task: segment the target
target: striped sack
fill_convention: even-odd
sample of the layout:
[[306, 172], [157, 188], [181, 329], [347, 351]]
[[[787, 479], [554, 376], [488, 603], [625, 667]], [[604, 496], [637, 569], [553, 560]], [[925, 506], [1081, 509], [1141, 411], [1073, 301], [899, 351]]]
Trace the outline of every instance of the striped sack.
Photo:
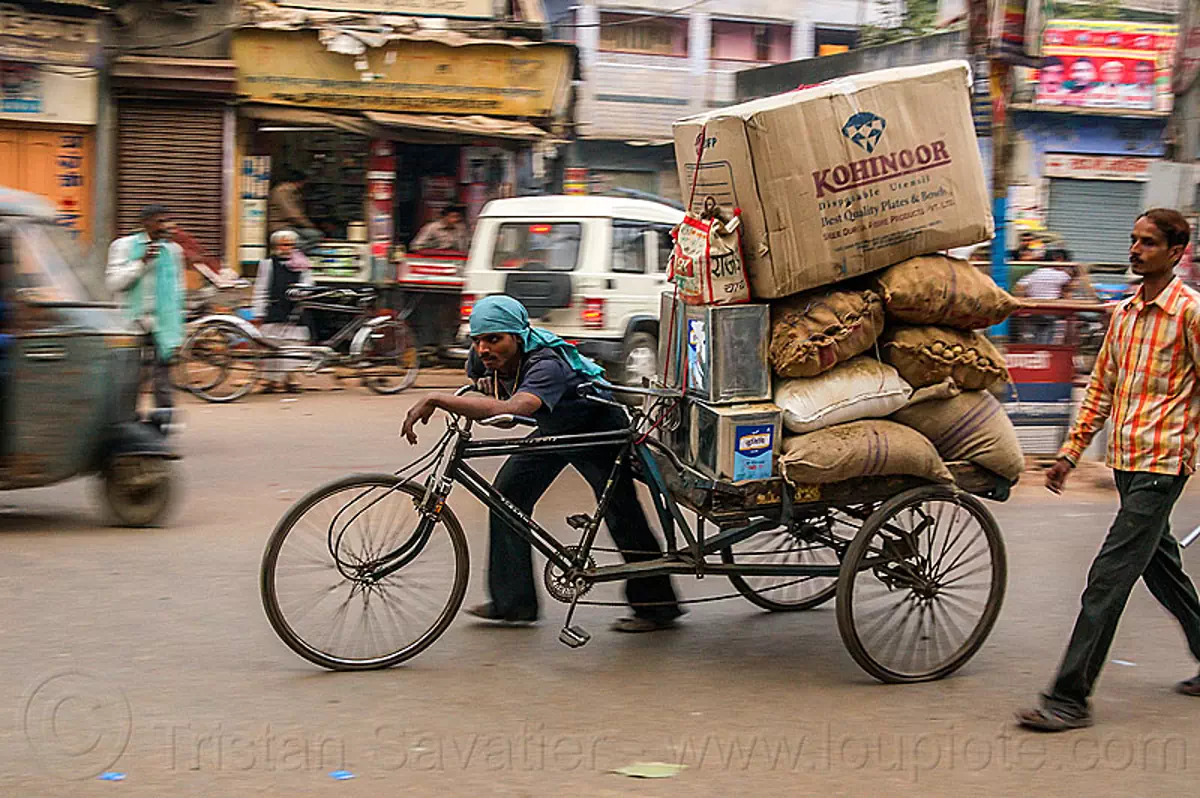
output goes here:
[[888, 420], [865, 420], [834, 426], [806, 434], [783, 438], [780, 467], [788, 481], [794, 484], [827, 484], [863, 477], [897, 475], [909, 475], [944, 483], [952, 482], [953, 478], [931, 443], [923, 435], [908, 427]]
[[910, 405], [893, 414], [891, 419], [919, 431], [931, 441], [942, 458], [947, 461], [968, 461], [1015, 483], [1024, 469], [1024, 459], [1015, 429], [1001, 403], [988, 391], [965, 392], [952, 398], [935, 400]]

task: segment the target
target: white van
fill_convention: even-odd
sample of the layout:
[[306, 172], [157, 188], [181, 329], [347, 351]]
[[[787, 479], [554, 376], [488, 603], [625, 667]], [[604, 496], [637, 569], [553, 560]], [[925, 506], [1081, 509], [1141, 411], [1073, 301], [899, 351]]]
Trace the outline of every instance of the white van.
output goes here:
[[523, 302], [535, 324], [575, 343], [581, 352], [607, 367], [609, 379], [631, 385], [656, 374], [659, 298], [667, 283], [667, 261], [672, 248], [671, 229], [683, 219], [683, 211], [648, 200], [602, 197], [542, 196], [491, 201], [484, 209], [476, 226], [465, 273], [461, 343], [467, 345], [466, 321], [475, 300], [491, 294], [507, 294]]

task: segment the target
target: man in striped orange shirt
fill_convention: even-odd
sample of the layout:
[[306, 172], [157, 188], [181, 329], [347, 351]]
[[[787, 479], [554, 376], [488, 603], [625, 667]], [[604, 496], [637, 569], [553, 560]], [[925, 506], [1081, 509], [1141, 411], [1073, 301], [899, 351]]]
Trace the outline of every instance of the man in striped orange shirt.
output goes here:
[[[1121, 507], [1089, 572], [1078, 618], [1056, 679], [1039, 707], [1017, 713], [1021, 725], [1043, 731], [1060, 731], [1092, 725], [1088, 699], [1104, 663], [1126, 602], [1140, 576], [1151, 592], [1181, 624], [1193, 655], [1200, 661], [1200, 600], [1190, 579], [1183, 569], [1178, 545], [1169, 528], [1170, 513], [1195, 465], [1200, 418], [1200, 295], [1186, 286], [1172, 273], [1190, 239], [1190, 226], [1176, 210], [1152, 209], [1137, 219], [1131, 236], [1130, 261], [1133, 271], [1143, 278], [1139, 293], [1117, 306], [1076, 421], [1055, 465], [1047, 471], [1046, 486], [1061, 494], [1070, 473], [1096, 433], [1111, 418], [1107, 463], [1114, 469]], [[1200, 697], [1199, 675], [1177, 685], [1178, 692]]]

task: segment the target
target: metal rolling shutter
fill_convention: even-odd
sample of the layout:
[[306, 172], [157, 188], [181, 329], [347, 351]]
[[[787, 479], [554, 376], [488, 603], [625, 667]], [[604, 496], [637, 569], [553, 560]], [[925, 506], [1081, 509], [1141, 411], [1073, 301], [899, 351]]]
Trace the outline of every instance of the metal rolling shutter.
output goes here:
[[1067, 245], [1074, 259], [1081, 262], [1122, 264], [1128, 261], [1129, 236], [1133, 223], [1142, 210], [1141, 206], [1143, 186], [1142, 182], [1050, 178], [1048, 229], [1065, 237]]
[[123, 100], [119, 103], [118, 232], [123, 235], [138, 230], [140, 210], [150, 203], [163, 203], [170, 208], [172, 217], [212, 255], [223, 258], [223, 172], [224, 110], [222, 106], [189, 105]]

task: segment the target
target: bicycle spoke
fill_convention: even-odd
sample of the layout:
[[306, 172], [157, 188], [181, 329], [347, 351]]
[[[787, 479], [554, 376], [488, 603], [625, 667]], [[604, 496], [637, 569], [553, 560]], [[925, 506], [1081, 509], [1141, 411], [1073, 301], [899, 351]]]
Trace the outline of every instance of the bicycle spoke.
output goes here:
[[988, 529], [982, 522], [983, 512], [971, 497], [934, 496], [935, 489], [924, 489], [926, 495], [914, 490], [914, 499], [896, 506], [886, 518], [872, 521], [871, 539], [855, 542], [849, 621], [843, 615], [842, 599], [839, 595], [839, 624], [857, 662], [884, 681], [919, 681], [944, 675], [960, 666], [979, 644], [981, 625], [994, 621], [993, 579], [998, 566]]
[[[346, 663], [368, 662], [398, 655], [424, 643], [433, 630], [444, 628], [450, 603], [461, 600], [455, 542], [441, 522], [419, 541], [412, 539], [421, 519], [411, 494], [385, 485], [367, 486], [358, 482], [312, 503], [290, 526], [276, 556], [272, 586], [288, 633], [327, 658]], [[400, 569], [384, 577], [373, 576], [372, 569], [385, 565], [379, 560], [403, 544], [409, 549]], [[337, 581], [332, 588], [328, 584], [331, 577]]]

